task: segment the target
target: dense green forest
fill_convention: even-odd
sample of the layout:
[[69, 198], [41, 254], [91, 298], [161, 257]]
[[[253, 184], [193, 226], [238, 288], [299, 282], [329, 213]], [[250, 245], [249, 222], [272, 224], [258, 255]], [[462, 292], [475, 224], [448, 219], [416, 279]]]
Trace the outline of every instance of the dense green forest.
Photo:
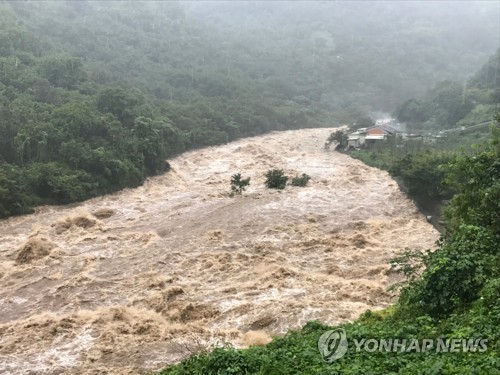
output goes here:
[[443, 129], [457, 127], [465, 127], [491, 121], [500, 104], [500, 48], [480, 70], [468, 80], [463, 83], [452, 81], [442, 81], [424, 95], [418, 98], [411, 98], [399, 105], [395, 112], [397, 118], [412, 128], [431, 130]]
[[[27, 212], [35, 205], [73, 202], [128, 186], [137, 186], [148, 176], [167, 170], [166, 158], [189, 148], [218, 144], [240, 137], [259, 134], [267, 131], [322, 125], [326, 123], [322, 112], [285, 100], [274, 90], [252, 80], [250, 75], [229, 78], [220, 68], [217, 46], [221, 41], [213, 40], [186, 22], [181, 8], [175, 3], [151, 3], [75, 2], [9, 2], [0, 4], [0, 143], [0, 217]], [[197, 67], [195, 80], [193, 61], [204, 67], [201, 73]], [[208, 59], [204, 66], [200, 59]]]
[[356, 120], [372, 110], [392, 110], [401, 99], [421, 94], [440, 78], [465, 77], [478, 67], [498, 44], [495, 14], [499, 4], [481, 2], [448, 7], [438, 3], [423, 7], [407, 4], [400, 7], [392, 3], [317, 3], [313, 8], [302, 3], [188, 2], [0, 1], [0, 217], [29, 212], [35, 205], [73, 202], [141, 183], [148, 176], [168, 170], [166, 158], [190, 148], [224, 143], [233, 139], [275, 130], [334, 125]]

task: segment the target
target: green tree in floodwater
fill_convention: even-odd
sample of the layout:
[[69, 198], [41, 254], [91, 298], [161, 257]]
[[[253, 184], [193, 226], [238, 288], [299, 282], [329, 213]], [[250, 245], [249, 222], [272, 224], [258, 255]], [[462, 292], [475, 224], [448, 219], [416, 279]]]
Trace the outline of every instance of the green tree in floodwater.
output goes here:
[[250, 177], [243, 179], [240, 173], [237, 173], [233, 175], [232, 174], [230, 183], [231, 189], [231, 194], [234, 195], [242, 195], [243, 191], [250, 185]]

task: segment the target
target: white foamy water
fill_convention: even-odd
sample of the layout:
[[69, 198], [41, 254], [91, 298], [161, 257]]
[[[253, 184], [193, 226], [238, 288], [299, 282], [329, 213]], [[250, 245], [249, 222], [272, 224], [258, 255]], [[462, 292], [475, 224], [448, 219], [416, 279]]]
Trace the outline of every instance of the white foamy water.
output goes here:
[[[23, 374], [34, 370], [38, 373], [123, 374], [156, 369], [180, 359], [206, 346], [228, 342], [238, 346], [265, 341], [265, 335], [280, 335], [313, 319], [333, 324], [354, 319], [366, 309], [381, 309], [394, 301], [394, 296], [387, 292], [387, 286], [396, 279], [386, 262], [404, 247], [420, 249], [432, 247], [439, 235], [403, 194], [387, 173], [322, 147], [332, 129], [310, 129], [274, 133], [231, 143], [227, 145], [189, 152], [171, 160], [172, 171], [162, 176], [151, 178], [141, 187], [90, 200], [76, 206], [40, 207], [36, 214], [0, 221], [0, 373]], [[270, 168], [283, 168], [290, 177], [304, 173], [313, 177], [307, 187], [287, 187], [283, 192], [264, 188], [264, 173]], [[228, 198], [230, 176], [238, 172], [251, 179], [251, 185], [242, 197]]]

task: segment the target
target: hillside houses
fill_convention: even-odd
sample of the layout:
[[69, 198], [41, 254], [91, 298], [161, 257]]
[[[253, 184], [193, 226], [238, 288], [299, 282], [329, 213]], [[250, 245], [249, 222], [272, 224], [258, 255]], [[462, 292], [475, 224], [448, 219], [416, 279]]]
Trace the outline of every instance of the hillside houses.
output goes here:
[[393, 128], [387, 125], [377, 125], [367, 128], [361, 128], [352, 133], [348, 134], [348, 148], [357, 148], [361, 147], [368, 146], [375, 143], [387, 140], [387, 139], [396, 135], [397, 131]]

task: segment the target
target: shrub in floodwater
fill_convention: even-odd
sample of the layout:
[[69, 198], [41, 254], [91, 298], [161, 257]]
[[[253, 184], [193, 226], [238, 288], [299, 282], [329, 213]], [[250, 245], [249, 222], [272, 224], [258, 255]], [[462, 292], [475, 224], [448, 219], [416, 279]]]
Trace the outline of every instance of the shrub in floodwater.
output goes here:
[[301, 177], [297, 176], [292, 179], [291, 184], [293, 186], [305, 187], [311, 178], [310, 176], [304, 173], [303, 173]]
[[330, 135], [325, 144], [325, 146], [328, 146], [335, 142], [339, 144], [340, 147], [344, 147], [347, 146], [348, 136], [348, 135], [345, 131], [341, 130], [337, 130], [336, 132], [330, 134]]
[[266, 187], [270, 188], [279, 189], [284, 189], [288, 180], [288, 177], [284, 175], [284, 171], [281, 169], [274, 169], [267, 171], [265, 175], [266, 179], [265, 183]]
[[231, 176], [231, 180], [230, 183], [231, 187], [231, 191], [230, 196], [234, 196], [236, 194], [241, 195], [242, 193], [250, 183], [250, 178], [243, 179], [240, 173], [238, 173]]

